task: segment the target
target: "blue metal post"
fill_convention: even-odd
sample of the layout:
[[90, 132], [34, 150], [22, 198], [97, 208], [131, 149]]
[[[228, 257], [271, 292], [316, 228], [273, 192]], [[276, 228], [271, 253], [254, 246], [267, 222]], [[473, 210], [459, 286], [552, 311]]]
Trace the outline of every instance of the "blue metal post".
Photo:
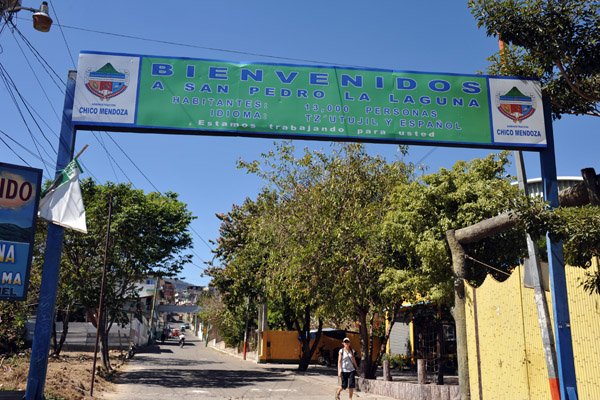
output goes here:
[[[31, 400], [43, 399], [44, 388], [45, 384], [50, 343], [52, 331], [56, 301], [64, 228], [60, 226], [50, 223], [48, 229], [41, 284], [38, 309], [33, 340], [33, 344], [25, 399]], [[71, 160], [73, 153], [75, 134], [71, 120], [75, 89], [76, 71], [70, 71], [67, 81], [63, 112], [59, 147], [56, 165], [57, 174], [64, 169]]]
[[[548, 258], [552, 300], [555, 339], [561, 399], [577, 400], [577, 388], [573, 354], [569, 311], [562, 242], [553, 242], [547, 234]], [[545, 124], [547, 140], [547, 147], [540, 154], [542, 178], [544, 193], [544, 199], [549, 202], [551, 208], [559, 207], [557, 176], [551, 113], [549, 100], [544, 99]]]

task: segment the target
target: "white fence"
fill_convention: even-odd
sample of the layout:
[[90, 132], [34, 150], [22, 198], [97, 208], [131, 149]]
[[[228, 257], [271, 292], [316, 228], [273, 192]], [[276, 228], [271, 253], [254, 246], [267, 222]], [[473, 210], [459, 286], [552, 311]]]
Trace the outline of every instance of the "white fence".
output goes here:
[[[124, 327], [113, 325], [109, 333], [109, 349], [128, 350], [130, 343], [130, 335], [135, 346], [145, 346], [148, 342], [148, 331], [146, 327], [135, 318], [133, 321], [133, 329], [129, 323]], [[68, 333], [63, 348], [64, 350], [85, 351], [94, 351], [96, 336], [96, 329], [91, 323], [75, 322], [70, 322], [68, 328]], [[35, 320], [27, 322], [27, 334], [26, 339], [30, 344], [33, 339], [33, 335], [35, 327]], [[62, 332], [62, 322], [56, 322], [57, 340], [60, 340], [60, 336]]]

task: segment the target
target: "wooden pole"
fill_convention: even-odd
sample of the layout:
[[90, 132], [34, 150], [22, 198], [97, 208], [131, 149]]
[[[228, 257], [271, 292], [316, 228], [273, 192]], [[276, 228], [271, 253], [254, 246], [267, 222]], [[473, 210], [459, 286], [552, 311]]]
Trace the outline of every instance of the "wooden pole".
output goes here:
[[455, 230], [451, 229], [446, 232], [447, 241], [452, 255], [454, 278], [455, 303], [452, 311], [455, 321], [456, 331], [457, 354], [460, 400], [470, 400], [470, 384], [468, 364], [468, 357], [465, 304], [465, 296], [464, 279], [466, 276], [466, 262], [464, 249], [455, 236]]

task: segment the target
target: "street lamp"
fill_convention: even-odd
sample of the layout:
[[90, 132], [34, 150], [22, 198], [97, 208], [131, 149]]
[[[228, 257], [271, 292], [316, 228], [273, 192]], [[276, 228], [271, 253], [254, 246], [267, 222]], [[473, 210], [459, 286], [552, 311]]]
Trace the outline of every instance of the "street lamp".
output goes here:
[[39, 9], [35, 9], [21, 6], [20, 0], [0, 0], [0, 13], [6, 20], [10, 20], [12, 14], [22, 10], [30, 11], [34, 13], [33, 18], [33, 25], [36, 30], [43, 32], [48, 32], [53, 21], [49, 15], [48, 2], [43, 1]]

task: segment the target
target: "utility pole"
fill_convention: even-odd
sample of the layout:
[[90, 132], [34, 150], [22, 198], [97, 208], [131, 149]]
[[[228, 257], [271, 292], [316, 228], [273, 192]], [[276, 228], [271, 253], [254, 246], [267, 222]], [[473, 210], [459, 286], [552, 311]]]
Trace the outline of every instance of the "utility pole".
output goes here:
[[97, 324], [96, 329], [97, 327], [95, 342], [94, 361], [93, 359], [92, 377], [90, 393], [90, 396], [93, 396], [94, 382], [96, 365], [98, 348], [99, 334], [101, 326], [104, 331], [106, 328], [104, 321], [105, 313], [103, 312], [105, 307], [103, 299], [104, 299], [104, 293], [107, 265], [108, 249], [109, 243], [111, 222], [112, 210], [112, 196], [109, 200], [108, 221], [105, 248], [104, 261], [102, 277]]
[[150, 331], [153, 338], [156, 338], [156, 334], [155, 334], [153, 329], [154, 321], [154, 316], [156, 303], [156, 299], [158, 290], [158, 285], [159, 279], [156, 279], [156, 277], [153, 279], [155, 280], [154, 285], [154, 292], [152, 306], [150, 324]]
[[250, 299], [248, 295], [247, 300], [247, 308], [244, 336], [243, 355], [243, 359], [246, 360], [247, 350], [247, 339], [249, 320], [249, 305]]

